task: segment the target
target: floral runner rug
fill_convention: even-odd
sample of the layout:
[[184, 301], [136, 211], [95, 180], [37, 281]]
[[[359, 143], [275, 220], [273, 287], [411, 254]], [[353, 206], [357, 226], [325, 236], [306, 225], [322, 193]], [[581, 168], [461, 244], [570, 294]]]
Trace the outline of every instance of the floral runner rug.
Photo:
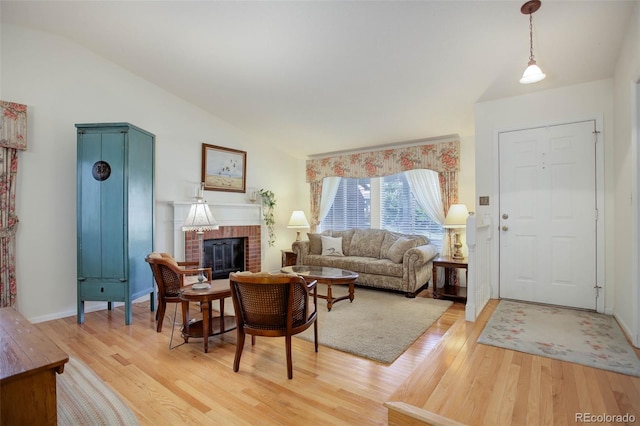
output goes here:
[[501, 300], [482, 333], [478, 339], [480, 343], [561, 360], [635, 376], [640, 376], [640, 361], [633, 349], [629, 344], [616, 321], [612, 316], [574, 309]]

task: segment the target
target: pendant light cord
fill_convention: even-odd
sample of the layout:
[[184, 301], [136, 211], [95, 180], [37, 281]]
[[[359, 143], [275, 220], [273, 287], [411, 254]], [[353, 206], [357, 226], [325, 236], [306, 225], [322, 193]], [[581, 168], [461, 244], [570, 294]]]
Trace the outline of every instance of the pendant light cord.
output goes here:
[[533, 32], [532, 19], [532, 15], [531, 13], [529, 14], [530, 22], [530, 61], [534, 61], [533, 46]]

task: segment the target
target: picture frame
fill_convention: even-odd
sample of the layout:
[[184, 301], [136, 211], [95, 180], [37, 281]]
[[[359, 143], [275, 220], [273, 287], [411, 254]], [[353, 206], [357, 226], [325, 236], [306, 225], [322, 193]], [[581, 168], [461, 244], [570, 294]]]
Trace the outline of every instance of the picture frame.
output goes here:
[[236, 192], [246, 193], [246, 151], [238, 150], [202, 143], [202, 181], [204, 184], [204, 190]]

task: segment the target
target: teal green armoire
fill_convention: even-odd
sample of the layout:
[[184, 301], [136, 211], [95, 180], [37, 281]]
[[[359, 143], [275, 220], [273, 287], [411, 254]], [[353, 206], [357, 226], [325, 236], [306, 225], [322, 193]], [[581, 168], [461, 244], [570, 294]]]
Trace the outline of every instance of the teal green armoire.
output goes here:
[[151, 311], [155, 310], [155, 284], [145, 257], [154, 250], [154, 189], [155, 135], [128, 123], [102, 123], [98, 124], [76, 124], [77, 136], [77, 323], [84, 323], [84, 301], [108, 301], [108, 309], [112, 309], [112, 302], [125, 302], [125, 324], [129, 325], [132, 321], [131, 305], [134, 300], [149, 293]]

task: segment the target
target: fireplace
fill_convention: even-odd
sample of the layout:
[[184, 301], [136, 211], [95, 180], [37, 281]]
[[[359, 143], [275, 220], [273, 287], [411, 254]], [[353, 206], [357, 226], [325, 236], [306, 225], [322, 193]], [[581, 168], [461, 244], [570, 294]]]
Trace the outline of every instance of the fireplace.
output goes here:
[[[218, 230], [204, 231], [204, 267], [211, 267], [215, 278], [227, 278], [229, 273], [238, 270], [245, 270], [258, 273], [261, 269], [261, 228], [258, 224], [251, 226], [221, 226]], [[199, 261], [199, 247], [197, 234], [193, 232], [188, 232], [184, 234], [185, 241], [185, 261]], [[207, 262], [212, 262], [212, 252], [223, 257], [222, 261], [208, 266]], [[238, 261], [237, 256], [241, 250], [243, 259], [239, 262], [243, 265], [233, 265], [232, 261]]]
[[[204, 232], [203, 240], [235, 238], [242, 238], [244, 245], [244, 269], [253, 272], [260, 272], [262, 267], [262, 254], [261, 250], [262, 232], [262, 208], [260, 204], [248, 204], [208, 203], [211, 211], [220, 226], [218, 230]], [[182, 226], [192, 203], [191, 201], [173, 201], [169, 202], [173, 209], [173, 218], [172, 227], [174, 238], [174, 252], [177, 258], [184, 252], [184, 261], [199, 261], [198, 244], [198, 238], [196, 232], [182, 232]]]
[[220, 239], [213, 239], [205, 240], [203, 244], [204, 255], [203, 258], [203, 267], [212, 269], [212, 279], [228, 278], [230, 272], [245, 271], [245, 238], [222, 238]]

